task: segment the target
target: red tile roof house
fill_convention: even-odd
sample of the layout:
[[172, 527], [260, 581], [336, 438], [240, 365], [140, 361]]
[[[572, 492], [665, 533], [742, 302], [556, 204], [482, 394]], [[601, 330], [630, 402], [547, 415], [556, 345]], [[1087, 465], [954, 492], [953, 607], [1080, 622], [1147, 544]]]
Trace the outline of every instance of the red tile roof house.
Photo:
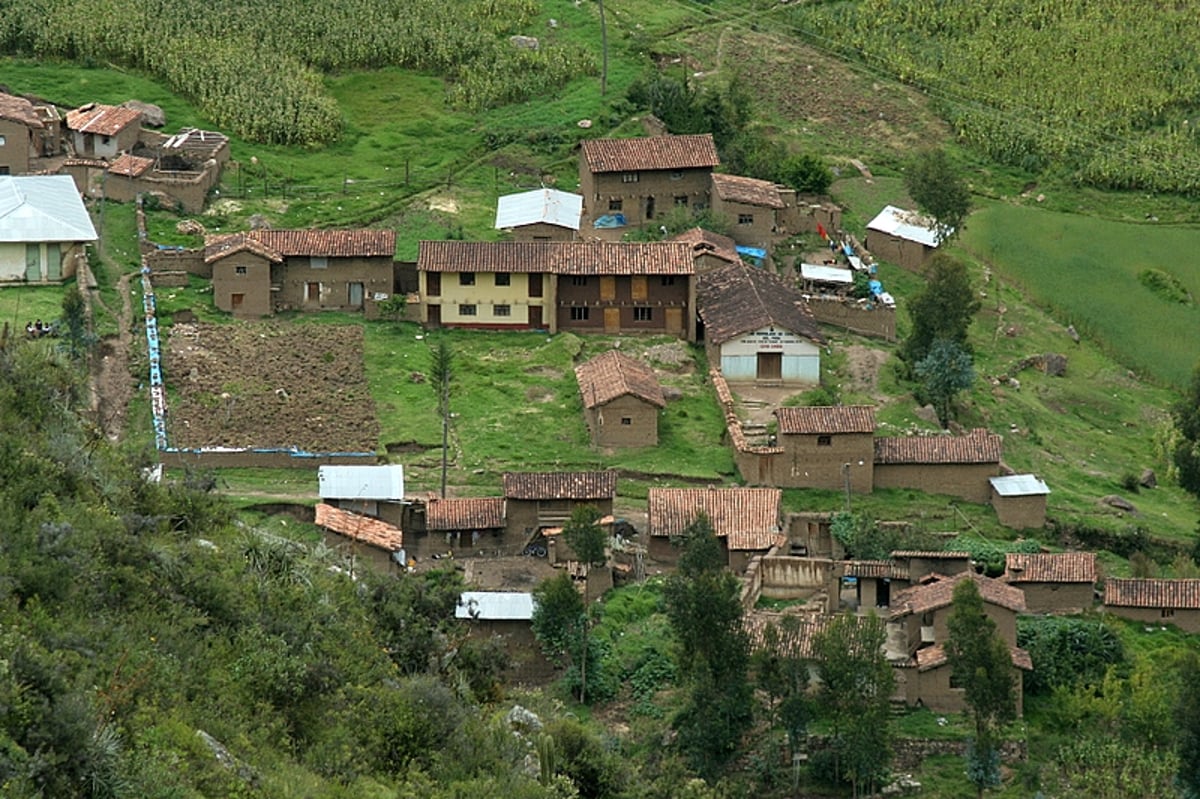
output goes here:
[[1200, 633], [1200, 579], [1122, 579], [1110, 578], [1105, 583], [1104, 610], [1120, 617], [1152, 625], [1171, 624], [1188, 633]]
[[[584, 198], [582, 229], [585, 236], [598, 236], [614, 240], [624, 235], [628, 227], [640, 227], [652, 223], [675, 207], [702, 209], [710, 205], [712, 169], [720, 163], [711, 134], [621, 139], [595, 139], [582, 142], [579, 163], [579, 192]], [[624, 220], [624, 225], [614, 225], [618, 217]]]
[[595, 507], [602, 516], [612, 515], [616, 489], [616, 471], [593, 472], [509, 473], [503, 474], [503, 492], [506, 502], [504, 546], [508, 554], [520, 554], [525, 544], [541, 528], [562, 527], [577, 506], [588, 505]]
[[405, 559], [403, 534], [400, 529], [382, 520], [340, 509], [324, 503], [317, 503], [316, 508], [315, 524], [326, 529], [325, 541], [349, 559], [352, 569], [358, 569], [358, 563], [365, 562], [374, 569], [391, 572], [398, 571], [403, 567]]
[[37, 135], [44, 130], [45, 126], [29, 100], [0, 92], [0, 175], [30, 173], [30, 160], [40, 155]]
[[1001, 579], [1023, 591], [1028, 611], [1032, 613], [1059, 614], [1075, 614], [1094, 607], [1097, 575], [1096, 556], [1090, 552], [1069, 552], [1065, 553], [1006, 553], [1006, 571]]
[[495, 242], [425, 241], [420, 244], [417, 266], [420, 284], [421, 320], [426, 325], [492, 329], [537, 329], [608, 334], [645, 332], [675, 335], [690, 341], [695, 339], [695, 267], [689, 246], [679, 242]]
[[888, 657], [897, 668], [897, 694], [910, 706], [922, 705], [937, 713], [956, 713], [965, 710], [962, 689], [951, 686], [949, 667], [944, 648], [948, 638], [948, 626], [954, 589], [963, 580], [974, 580], [983, 600], [986, 614], [995, 622], [997, 633], [1009, 647], [1019, 716], [1022, 711], [1022, 672], [1032, 670], [1033, 666], [1028, 652], [1016, 646], [1016, 616], [1026, 610], [1023, 593], [1011, 585], [971, 572], [965, 572], [951, 577], [935, 575], [893, 596], [889, 614]]
[[505, 501], [503, 497], [433, 499], [425, 502], [425, 535], [409, 535], [409, 552], [421, 559], [436, 553], [454, 552], [456, 556], [497, 556], [508, 553], [504, 550], [503, 541], [505, 522]]
[[929, 493], [950, 495], [981, 504], [989, 503], [991, 492], [990, 478], [1001, 472], [1002, 438], [981, 428], [963, 436], [943, 435], [925, 436], [883, 437], [874, 441], [874, 488], [913, 488]]
[[741, 262], [703, 273], [698, 277], [697, 308], [704, 327], [697, 334], [705, 341], [709, 364], [718, 367], [728, 383], [748, 382], [776, 385], [802, 384], [819, 385], [821, 348], [827, 342], [795, 287], [781, 277]]
[[915, 551], [899, 550], [891, 552], [888, 560], [873, 561], [865, 560], [853, 560], [842, 562], [842, 576], [855, 578], [855, 596], [854, 605], [860, 610], [864, 608], [888, 608], [893, 597], [932, 574], [948, 577], [973, 570], [970, 553], [949, 551]]
[[731, 264], [742, 263], [741, 259], [736, 250], [736, 244], [732, 238], [703, 229], [699, 227], [694, 227], [669, 239], [669, 240], [688, 244], [692, 249], [697, 274]]
[[790, 204], [794, 206], [796, 199], [794, 190], [766, 181], [741, 176], [712, 173], [712, 209], [715, 214], [729, 221], [731, 236], [738, 245], [760, 248], [768, 251], [768, 256], [774, 244], [788, 235], [781, 224], [780, 215]]
[[242, 233], [205, 236], [204, 262], [211, 266], [214, 302], [217, 308], [239, 317], [261, 317], [285, 310], [362, 310], [367, 298], [376, 294], [389, 295], [392, 291], [396, 233], [389, 230], [256, 230]]
[[134, 148], [140, 132], [142, 112], [134, 109], [90, 103], [67, 113], [66, 124], [75, 155], [85, 157], [111, 159]]
[[612, 349], [576, 366], [575, 371], [583, 404], [584, 414], [593, 446], [603, 448], [628, 448], [656, 446], [658, 442], [658, 417], [666, 402], [658, 379], [652, 367]]
[[[768, 484], [789, 488], [817, 488], [870, 494], [875, 484], [873, 455], [875, 423], [874, 407], [870, 406], [820, 406], [816, 407], [780, 407], [774, 411], [781, 454], [775, 455]], [[743, 466], [739, 457], [739, 470]]]
[[773, 488], [650, 488], [648, 495], [648, 554], [652, 559], [665, 563], [676, 563], [680, 551], [672, 543], [672, 538], [678, 538], [702, 513], [706, 515], [715, 533], [724, 545], [730, 569], [736, 573], [743, 573], [754, 556], [786, 544], [780, 514], [781, 489]]

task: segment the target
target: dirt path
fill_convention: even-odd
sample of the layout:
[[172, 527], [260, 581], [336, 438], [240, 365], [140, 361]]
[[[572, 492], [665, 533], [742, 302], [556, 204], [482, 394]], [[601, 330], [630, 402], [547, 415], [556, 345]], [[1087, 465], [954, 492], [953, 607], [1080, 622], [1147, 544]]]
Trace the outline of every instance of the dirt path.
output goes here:
[[109, 439], [115, 441], [121, 437], [134, 386], [129, 366], [133, 340], [133, 313], [129, 287], [136, 274], [126, 273], [118, 280], [117, 290], [122, 302], [120, 312], [116, 314], [105, 304], [92, 280], [88, 279], [88, 299], [117, 319], [118, 335], [104, 337], [99, 343], [94, 353], [91, 374], [93, 409], [98, 425]]

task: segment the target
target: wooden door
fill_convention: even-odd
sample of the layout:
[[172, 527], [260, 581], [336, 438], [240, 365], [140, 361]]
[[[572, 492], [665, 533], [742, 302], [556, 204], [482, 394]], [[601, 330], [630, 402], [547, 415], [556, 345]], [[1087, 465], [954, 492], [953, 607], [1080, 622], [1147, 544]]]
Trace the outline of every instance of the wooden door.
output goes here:
[[543, 275], [539, 273], [535, 273], [527, 275], [528, 287], [528, 297], [533, 298], [541, 298], [543, 295]]
[[529, 325], [531, 329], [541, 329], [543, 326], [542, 312], [543, 310], [541, 305], [532, 305], [528, 307]]
[[427, 306], [427, 325], [430, 326], [436, 327], [441, 325], [440, 316], [440, 310], [441, 306], [437, 304], [431, 304]]
[[348, 284], [348, 303], [351, 308], [362, 308], [364, 300], [364, 284], [360, 282], [352, 282]]
[[633, 276], [631, 279], [631, 299], [635, 301], [645, 301], [648, 297], [648, 282], [646, 276]]
[[426, 295], [430, 297], [436, 297], [440, 296], [440, 272], [426, 272]]
[[668, 333], [680, 336], [683, 332], [683, 308], [665, 308], [665, 326]]
[[620, 330], [620, 308], [608, 307], [604, 309], [604, 333], [618, 333]]
[[778, 352], [761, 352], [757, 354], [757, 369], [756, 378], [760, 380], [782, 380], [782, 353]]
[[60, 281], [62, 278], [62, 257], [59, 243], [49, 243], [46, 245], [47, 251], [47, 267], [48, 279], [52, 281]]
[[231, 296], [231, 310], [236, 312], [242, 307], [244, 299], [244, 293], [233, 293]]
[[37, 244], [26, 244], [26, 267], [25, 280], [32, 282], [37, 282], [41, 280], [40, 256], [40, 246]]

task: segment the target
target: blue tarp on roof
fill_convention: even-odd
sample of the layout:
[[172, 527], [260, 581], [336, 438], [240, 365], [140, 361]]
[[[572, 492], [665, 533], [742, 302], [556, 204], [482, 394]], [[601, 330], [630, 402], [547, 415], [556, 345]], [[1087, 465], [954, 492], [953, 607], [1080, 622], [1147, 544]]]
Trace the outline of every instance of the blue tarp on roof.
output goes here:
[[592, 223], [595, 228], [614, 228], [626, 226], [626, 220], [623, 214], [612, 214], [599, 217]]
[[737, 246], [736, 251], [739, 255], [744, 257], [757, 265], [761, 265], [766, 256], [766, 250], [764, 249], [745, 246]]

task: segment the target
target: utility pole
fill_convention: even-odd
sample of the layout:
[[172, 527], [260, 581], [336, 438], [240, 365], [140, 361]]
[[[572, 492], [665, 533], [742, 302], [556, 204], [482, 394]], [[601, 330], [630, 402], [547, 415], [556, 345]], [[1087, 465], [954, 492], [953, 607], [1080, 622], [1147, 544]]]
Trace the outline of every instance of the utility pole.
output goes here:
[[605, 96], [607, 79], [608, 63], [607, 33], [604, 6], [604, 0], [598, 0], [600, 25], [601, 29], [602, 59], [601, 78], [601, 82], [600, 86], [601, 96]]
[[851, 480], [850, 475], [851, 463], [847, 462], [842, 465], [845, 493], [845, 510], [848, 515], [851, 511]]

